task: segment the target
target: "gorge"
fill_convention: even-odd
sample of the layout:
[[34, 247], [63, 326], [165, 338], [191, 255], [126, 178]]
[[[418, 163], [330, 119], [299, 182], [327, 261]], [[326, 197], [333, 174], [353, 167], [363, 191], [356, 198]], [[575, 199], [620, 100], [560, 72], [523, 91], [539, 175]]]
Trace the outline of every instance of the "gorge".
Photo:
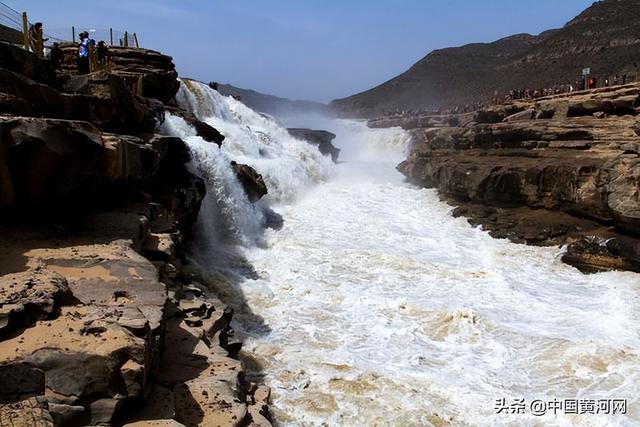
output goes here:
[[[0, 40], [0, 425], [75, 426], [353, 426], [640, 425], [640, 310], [640, 159], [640, 84], [634, 83], [525, 100], [511, 100], [464, 113], [428, 111], [378, 115], [388, 104], [351, 104], [352, 98], [332, 104], [342, 117], [328, 114], [328, 107], [276, 98], [228, 86], [219, 89], [177, 73], [172, 58], [153, 50], [111, 46], [112, 68], [80, 76], [72, 59], [55, 74], [48, 62], [13, 44]], [[574, 413], [550, 405], [571, 400], [594, 403]], [[619, 0], [607, 0], [594, 9], [618, 12]], [[590, 11], [567, 28], [598, 21]], [[241, 97], [258, 106], [276, 102], [278, 108], [253, 110]], [[540, 400], [550, 409], [535, 414], [530, 403]], [[535, 44], [556, 40], [553, 33], [541, 37]], [[619, 402], [605, 411], [597, 402]]]

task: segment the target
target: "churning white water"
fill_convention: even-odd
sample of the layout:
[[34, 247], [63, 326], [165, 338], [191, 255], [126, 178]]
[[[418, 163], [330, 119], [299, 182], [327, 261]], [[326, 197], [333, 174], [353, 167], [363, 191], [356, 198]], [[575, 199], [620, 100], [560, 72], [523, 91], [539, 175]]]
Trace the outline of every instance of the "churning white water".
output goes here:
[[[398, 129], [371, 130], [359, 122], [335, 121], [331, 123], [344, 162], [333, 167], [315, 153], [315, 147], [289, 138], [283, 129], [231, 99], [222, 97], [192, 82], [181, 90], [181, 101], [228, 136], [221, 150], [200, 140], [178, 119], [170, 117], [168, 127], [188, 140], [195, 157], [194, 165], [215, 191], [200, 215], [201, 230], [214, 236], [224, 225], [236, 230], [235, 236], [249, 236], [262, 226], [267, 205], [282, 215], [284, 223], [280, 230], [267, 230], [256, 246], [253, 239], [236, 238], [232, 254], [219, 259], [220, 245], [212, 240], [200, 248], [199, 259], [217, 278], [221, 293], [235, 298], [240, 309], [238, 327], [245, 335], [245, 350], [258, 360], [273, 394], [273, 409], [280, 424], [293, 426], [552, 425], [604, 426], [640, 424], [640, 300], [640, 281], [637, 274], [614, 272], [586, 276], [559, 261], [560, 249], [529, 247], [491, 238], [488, 234], [449, 214], [452, 207], [440, 202], [434, 190], [419, 189], [404, 182], [395, 167], [407, 145], [407, 135]], [[266, 179], [273, 193], [259, 205], [250, 205], [227, 169], [229, 159], [254, 166]], [[595, 414], [600, 400], [626, 399], [626, 414]], [[565, 414], [553, 400], [578, 399], [582, 414]], [[549, 406], [544, 415], [533, 415], [530, 405], [537, 398]], [[525, 399], [522, 414], [516, 399]], [[253, 324], [260, 317], [266, 326]]]

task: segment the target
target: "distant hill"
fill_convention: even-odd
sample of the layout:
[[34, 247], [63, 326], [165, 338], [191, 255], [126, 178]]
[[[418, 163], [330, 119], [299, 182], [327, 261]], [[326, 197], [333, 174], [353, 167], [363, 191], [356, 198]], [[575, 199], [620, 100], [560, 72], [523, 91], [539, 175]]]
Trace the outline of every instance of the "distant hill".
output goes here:
[[527, 87], [539, 88], [574, 82], [580, 78], [582, 68], [590, 67], [593, 75], [602, 80], [606, 77], [625, 73], [632, 77], [636, 76], [640, 62], [640, 0], [605, 0], [595, 3], [560, 29], [543, 32], [539, 35], [519, 34], [490, 43], [479, 43], [433, 51], [402, 74], [370, 90], [345, 98], [332, 101], [329, 106], [341, 115], [371, 117], [379, 115], [386, 111], [394, 110], [443, 108], [491, 99], [495, 91], [504, 96], [509, 90]]
[[241, 101], [254, 110], [277, 117], [284, 117], [303, 112], [307, 112], [320, 113], [324, 114], [329, 112], [327, 105], [318, 102], [298, 100], [294, 100], [261, 93], [253, 90], [240, 88], [226, 84], [218, 84], [218, 89], [219, 93], [229, 96], [240, 97]]

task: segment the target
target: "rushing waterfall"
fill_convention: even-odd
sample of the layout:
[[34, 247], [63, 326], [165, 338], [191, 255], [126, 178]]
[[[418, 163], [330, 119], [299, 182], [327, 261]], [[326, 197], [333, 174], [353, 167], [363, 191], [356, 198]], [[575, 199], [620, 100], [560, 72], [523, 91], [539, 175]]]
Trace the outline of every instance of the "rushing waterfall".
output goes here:
[[202, 239], [210, 249], [227, 234], [231, 234], [233, 242], [249, 245], [255, 243], [265, 224], [264, 203], [251, 204], [230, 165], [231, 160], [252, 166], [262, 174], [269, 191], [266, 202], [292, 199], [303, 189], [328, 177], [332, 166], [330, 161], [319, 154], [314, 147], [289, 136], [286, 130], [268, 118], [262, 116], [231, 97], [225, 97], [201, 83], [183, 79], [177, 98], [181, 107], [191, 111], [200, 119], [210, 124], [223, 133], [226, 138], [221, 148], [198, 137], [194, 129], [180, 117], [169, 115], [164, 124], [165, 132], [182, 137], [188, 144], [194, 159], [193, 166], [206, 181], [208, 194], [205, 200], [199, 223], [204, 235]]
[[[636, 274], [619, 272], [585, 275], [559, 261], [562, 249], [531, 247], [491, 238], [487, 233], [450, 214], [452, 207], [440, 201], [434, 190], [419, 189], [405, 183], [395, 167], [408, 143], [408, 135], [400, 129], [371, 130], [361, 122], [334, 120], [321, 125], [338, 135], [335, 143], [342, 151], [343, 163], [334, 166], [311, 145], [290, 138], [283, 127], [195, 81], [182, 82], [178, 102], [221, 131], [227, 138], [221, 147], [201, 141], [181, 118], [168, 117], [166, 131], [184, 137], [192, 151], [194, 168], [207, 182], [210, 191], [199, 220], [210, 244], [199, 247], [202, 264], [229, 261], [227, 275], [245, 267], [253, 273], [220, 278], [248, 308], [239, 315], [246, 351], [256, 359], [273, 391], [273, 408], [280, 425], [412, 426], [433, 425], [628, 425], [640, 423], [638, 403], [628, 400], [625, 414], [570, 414], [548, 411], [542, 417], [516, 411], [519, 399], [549, 402], [571, 399], [628, 399], [640, 395], [640, 315], [638, 295], [640, 284]], [[229, 166], [230, 159], [253, 166], [265, 178], [271, 194], [255, 206], [248, 201]], [[263, 231], [267, 206], [283, 215], [283, 229]], [[259, 316], [271, 332], [252, 323]], [[219, 258], [233, 244], [234, 256]], [[225, 232], [236, 237], [225, 246]], [[502, 398], [508, 409], [498, 411]]]

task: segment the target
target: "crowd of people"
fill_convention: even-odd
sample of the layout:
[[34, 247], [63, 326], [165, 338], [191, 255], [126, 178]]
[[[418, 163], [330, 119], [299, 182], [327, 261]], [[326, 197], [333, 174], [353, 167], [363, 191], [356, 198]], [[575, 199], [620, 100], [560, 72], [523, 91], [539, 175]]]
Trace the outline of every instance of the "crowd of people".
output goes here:
[[571, 82], [566, 84], [556, 84], [552, 86], [537, 89], [529, 87], [512, 90], [504, 97], [506, 101], [525, 99], [532, 99], [566, 93], [571, 93], [575, 91], [593, 89], [600, 87], [607, 87], [613, 85], [626, 84], [629, 79], [627, 74], [615, 74], [611, 80], [608, 77], [603, 80], [601, 86], [598, 85], [599, 79], [595, 77], [584, 76], [580, 81]]
[[424, 109], [400, 109], [388, 110], [383, 113], [384, 116], [403, 116], [407, 115], [416, 116], [448, 115], [453, 114], [461, 114], [476, 111], [483, 108], [516, 100], [527, 100], [591, 89], [626, 84], [632, 80], [626, 73], [614, 75], [611, 79], [607, 78], [599, 81], [597, 77], [589, 76], [584, 76], [581, 80], [570, 83], [553, 85], [536, 89], [531, 87], [510, 90], [506, 95], [500, 96], [498, 90], [494, 91], [493, 99], [458, 105], [448, 108]]
[[[103, 40], [97, 43], [90, 37], [89, 32], [85, 31], [79, 34], [79, 42], [77, 46], [77, 53], [76, 62], [79, 74], [87, 74], [93, 70], [106, 68], [109, 54], [109, 48]], [[31, 49], [38, 57], [43, 58], [45, 57], [44, 43], [50, 39], [44, 37], [43, 24], [39, 22], [32, 25], [29, 30], [29, 40]], [[54, 42], [49, 49], [47, 57], [54, 70], [61, 71], [65, 60], [65, 55], [63, 50], [58, 42]]]
[[[108, 46], [104, 41], [100, 41], [96, 44], [95, 40], [91, 39], [88, 32], [84, 30], [79, 36], [80, 40], [78, 46], [77, 55], [78, 74], [88, 74], [92, 69], [102, 69], [106, 67], [108, 59]], [[93, 68], [91, 65], [93, 60]]]
[[475, 111], [491, 105], [491, 102], [485, 101], [479, 101], [477, 102], [457, 105], [449, 108], [421, 109], [410, 109], [404, 110], [398, 109], [385, 111], [384, 116], [395, 116], [412, 115], [423, 116], [440, 115], [461, 114]]

